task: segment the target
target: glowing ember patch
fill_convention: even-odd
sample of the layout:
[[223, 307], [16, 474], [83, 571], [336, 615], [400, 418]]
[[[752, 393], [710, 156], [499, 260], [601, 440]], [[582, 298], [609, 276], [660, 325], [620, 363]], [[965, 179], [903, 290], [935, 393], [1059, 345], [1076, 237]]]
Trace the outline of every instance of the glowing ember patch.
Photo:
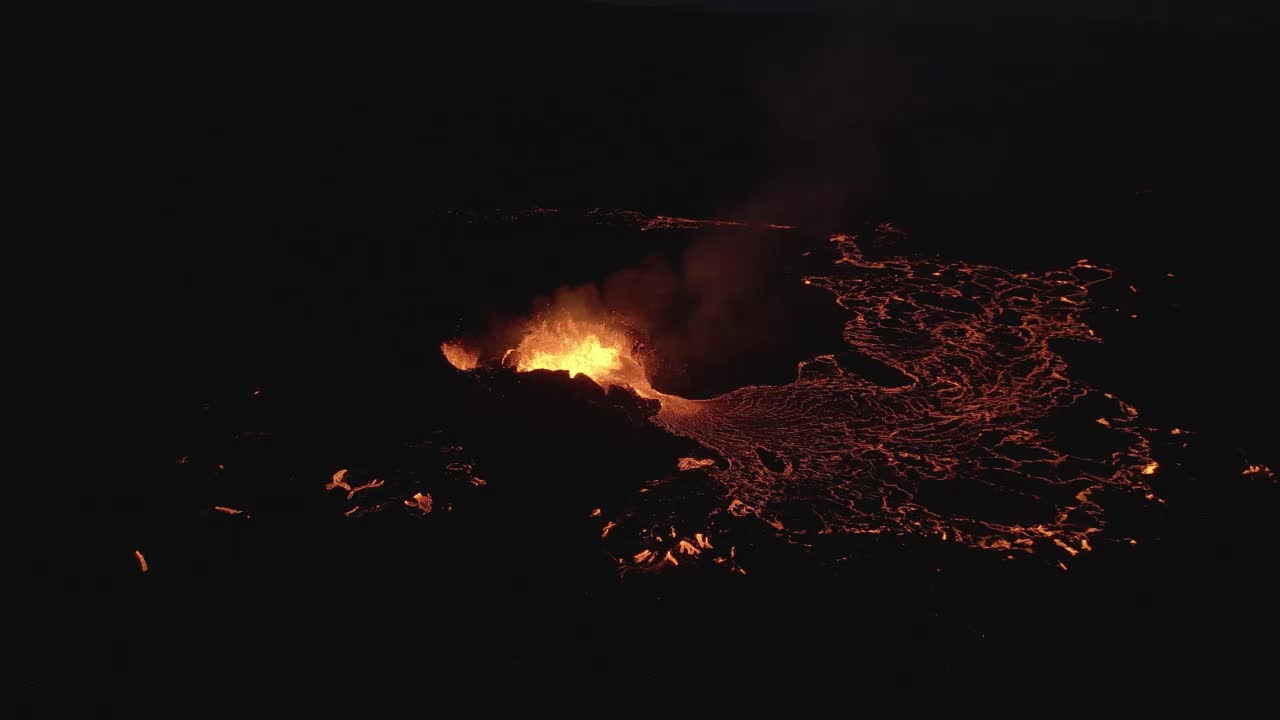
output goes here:
[[325, 487], [326, 490], [330, 490], [340, 488], [350, 491], [351, 489], [349, 485], [344, 481], [349, 471], [346, 469], [341, 469], [334, 473], [330, 482]]
[[589, 515], [589, 517], [599, 517], [601, 514], [601, 508], [594, 508]]
[[711, 459], [699, 458], [683, 457], [678, 460], [678, 470], [683, 471], [687, 471], [714, 465], [715, 461]]
[[471, 351], [454, 342], [446, 342], [441, 344], [441, 349], [442, 353], [448, 362], [459, 370], [465, 371], [474, 370], [478, 365], [478, 355]]
[[228, 515], [238, 515], [243, 514], [242, 510], [225, 506], [213, 506], [213, 509], [219, 512], [224, 513]]
[[1143, 467], [1141, 471], [1143, 475], [1153, 475], [1158, 469], [1160, 465], [1156, 462], [1151, 462]]
[[356, 493], [368, 489], [380, 487], [385, 484], [385, 480], [375, 478], [364, 484], [350, 488], [348, 494], [348, 500], [352, 499]]
[[616, 526], [616, 522], [610, 521], [603, 527], [601, 535], [602, 538], [607, 537], [612, 529]]
[[149, 571], [148, 563], [143, 554], [140, 550], [135, 550], [134, 554], [142, 573], [145, 573]]
[[385, 484], [384, 480], [377, 478], [373, 478], [369, 482], [355, 486], [350, 485], [347, 480], [350, 471], [343, 469], [334, 473], [330, 482], [325, 485], [325, 490], [343, 489], [347, 491], [347, 499], [350, 500], [359, 492], [369, 489], [380, 487]]
[[429, 493], [426, 494], [419, 492], [413, 495], [411, 499], [407, 499], [403, 502], [406, 506], [420, 510], [424, 514], [428, 514], [432, 512], [433, 508], [433, 499]]
[[1247, 475], [1262, 474], [1268, 476], [1275, 475], [1269, 467], [1261, 465], [1249, 465], [1242, 473], [1242, 475]]

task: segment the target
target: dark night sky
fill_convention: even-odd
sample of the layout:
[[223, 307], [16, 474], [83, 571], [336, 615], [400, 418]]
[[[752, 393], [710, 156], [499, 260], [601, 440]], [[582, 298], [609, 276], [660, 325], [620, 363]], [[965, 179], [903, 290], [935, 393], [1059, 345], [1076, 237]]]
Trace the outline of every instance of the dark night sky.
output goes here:
[[1208, 17], [1275, 16], [1277, 11], [1274, 3], [1257, 0], [1227, 0], [1215, 3], [1199, 2], [1191, 0], [1037, 0], [1030, 2], [1011, 0], [598, 0], [607, 4], [705, 9], [720, 12], [805, 12], [868, 13], [898, 16], [979, 16], [989, 14], [1028, 16], [1098, 17], [1152, 19], [1199, 19]]

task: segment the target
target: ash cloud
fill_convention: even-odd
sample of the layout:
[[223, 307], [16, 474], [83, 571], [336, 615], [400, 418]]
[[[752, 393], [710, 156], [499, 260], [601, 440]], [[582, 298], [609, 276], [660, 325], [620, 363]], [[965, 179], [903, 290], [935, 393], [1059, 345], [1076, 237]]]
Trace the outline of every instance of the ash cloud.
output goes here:
[[842, 37], [827, 46], [770, 65], [755, 84], [757, 102], [763, 106], [765, 117], [764, 142], [768, 178], [746, 202], [742, 213], [765, 222], [793, 222], [810, 227], [838, 229], [861, 202], [886, 186], [887, 154], [897, 128], [902, 126], [913, 102], [912, 77], [906, 64], [890, 49], [855, 37]]
[[[783, 238], [741, 228], [706, 228], [674, 259], [654, 256], [639, 265], [612, 273], [598, 283], [562, 287], [533, 302], [531, 318], [565, 314], [578, 319], [607, 321], [630, 327], [642, 341], [640, 351], [655, 386], [665, 391], [704, 394], [723, 392], [748, 382], [734, 370], [751, 364], [752, 359], [791, 345], [787, 328], [794, 325], [794, 301], [786, 295], [799, 285], [794, 276], [781, 283], [787, 256], [796, 250]], [[494, 347], [517, 345], [529, 319], [514, 322], [504, 321]], [[795, 359], [787, 355], [784, 373], [793, 373]]]
[[[794, 377], [796, 362], [824, 350], [800, 335], [815, 335], [810, 325], [827, 320], [797, 311], [798, 276], [785, 277], [787, 263], [798, 254], [794, 238], [781, 233], [735, 228], [703, 227], [682, 254], [652, 257], [639, 265], [612, 273], [599, 283], [563, 287], [533, 303], [533, 317], [563, 312], [578, 318], [620, 321], [634, 328], [652, 350], [645, 361], [655, 386], [670, 392], [700, 394], [725, 391], [750, 382], [784, 382]], [[912, 103], [911, 73], [890, 49], [843, 35], [823, 45], [760, 61], [748, 71], [760, 114], [759, 156], [769, 180], [709, 215], [755, 224], [788, 223], [821, 233], [845, 229], [869, 196], [885, 185], [883, 156], [887, 138]], [[515, 347], [526, 322], [500, 322], [500, 346]], [[774, 364], [761, 374], [742, 369], [761, 362]], [[838, 341], [840, 321], [829, 322], [831, 339]], [[826, 296], [817, 299], [824, 309], [837, 312]]]

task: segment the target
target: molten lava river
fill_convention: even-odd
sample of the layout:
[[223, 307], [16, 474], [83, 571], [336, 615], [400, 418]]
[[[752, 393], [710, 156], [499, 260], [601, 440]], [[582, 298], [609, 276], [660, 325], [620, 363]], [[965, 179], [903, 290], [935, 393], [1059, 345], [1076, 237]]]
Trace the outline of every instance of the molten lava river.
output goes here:
[[[1160, 467], [1151, 457], [1151, 429], [1139, 425], [1134, 407], [1071, 378], [1065, 361], [1051, 345], [1056, 341], [1098, 342], [1081, 315], [1090, 305], [1090, 287], [1111, 277], [1111, 271], [1086, 262], [1044, 273], [1018, 273], [988, 265], [903, 258], [869, 259], [854, 235], [831, 235], [834, 262], [829, 271], [804, 277], [801, 282], [826, 291], [848, 314], [842, 335], [849, 348], [899, 372], [906, 379], [894, 386], [873, 382], [842, 363], [840, 353], [799, 361], [796, 380], [780, 386], [747, 386], [710, 399], [689, 400], [652, 389], [626, 331], [565, 316], [536, 319], [503, 361], [519, 370], [560, 369], [587, 375], [602, 386], [622, 385], [662, 406], [651, 421], [670, 432], [693, 440], [721, 459], [682, 458], [678, 470], [706, 472], [724, 494], [716, 514], [758, 519], [778, 533], [807, 545], [831, 534], [895, 534], [1003, 552], [1040, 552], [1061, 565], [1102, 542], [1132, 544], [1138, 541], [1104, 529], [1107, 502], [1127, 495], [1141, 502], [1162, 502], [1147, 484]], [[654, 568], [701, 555], [735, 568], [734, 548], [715, 546], [715, 518], [697, 520], [699, 532], [650, 532], [652, 543], [622, 559], [627, 567]], [[1085, 397], [1102, 410], [1084, 416], [1078, 407]], [[608, 537], [617, 523], [601, 516], [602, 535]], [[470, 357], [455, 365], [467, 370], [476, 365]]]

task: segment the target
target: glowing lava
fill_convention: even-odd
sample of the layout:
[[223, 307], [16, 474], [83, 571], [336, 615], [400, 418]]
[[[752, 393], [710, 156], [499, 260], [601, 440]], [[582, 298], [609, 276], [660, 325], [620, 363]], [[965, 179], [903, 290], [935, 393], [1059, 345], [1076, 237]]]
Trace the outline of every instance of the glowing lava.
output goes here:
[[478, 365], [478, 355], [471, 351], [454, 342], [446, 342], [441, 345], [442, 353], [448, 362], [459, 370], [466, 371], [475, 369]]
[[[799, 362], [796, 381], [786, 385], [745, 387], [706, 401], [665, 402], [653, 422], [718, 452], [728, 464], [706, 468], [726, 491], [728, 513], [755, 516], [790, 536], [837, 533], [918, 535], [999, 551], [1059, 550], [1074, 557], [1105, 524], [1104, 497], [1129, 493], [1162, 503], [1145, 481], [1159, 470], [1135, 408], [1071, 378], [1054, 341], [1099, 342], [1082, 319], [1090, 287], [1111, 277], [1111, 271], [1082, 261], [1066, 269], [1033, 274], [968, 263], [864, 256], [855, 236], [834, 235], [830, 239], [837, 258], [831, 271], [801, 281], [832, 294], [836, 303], [850, 312], [843, 335], [848, 347], [898, 372], [908, 383], [889, 387], [875, 383], [830, 354]], [[1062, 445], [1063, 410], [1090, 394], [1100, 395], [1116, 409], [1113, 417], [1096, 420], [1120, 448], [1115, 452], [1095, 453]]]
[[642, 362], [634, 355], [634, 343], [626, 333], [602, 322], [584, 321], [564, 315], [551, 319], [538, 320], [530, 326], [518, 346], [507, 354], [514, 355], [516, 369], [521, 372], [537, 370], [565, 370], [572, 376], [584, 375], [602, 387], [620, 385], [632, 388], [639, 396], [654, 399], [660, 395], [651, 389]]

